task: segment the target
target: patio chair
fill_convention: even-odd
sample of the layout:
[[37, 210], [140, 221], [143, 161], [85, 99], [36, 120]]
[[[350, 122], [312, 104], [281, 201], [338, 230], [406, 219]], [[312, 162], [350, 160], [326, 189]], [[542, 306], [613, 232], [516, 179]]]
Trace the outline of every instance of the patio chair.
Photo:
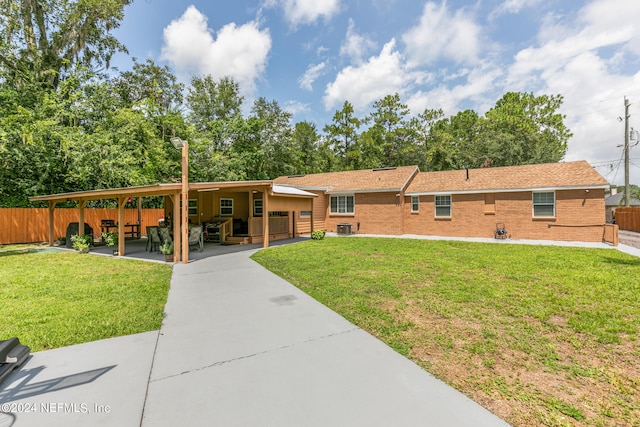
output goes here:
[[188, 243], [190, 249], [193, 246], [198, 246], [200, 252], [203, 252], [203, 231], [202, 226], [195, 226], [190, 228], [189, 232]]
[[159, 253], [159, 248], [161, 244], [161, 241], [157, 226], [146, 226], [147, 232], [147, 243], [146, 250], [153, 252], [154, 250]]
[[158, 229], [160, 241], [162, 245], [166, 242], [172, 243], [172, 239], [170, 233], [169, 228], [165, 227], [159, 227]]

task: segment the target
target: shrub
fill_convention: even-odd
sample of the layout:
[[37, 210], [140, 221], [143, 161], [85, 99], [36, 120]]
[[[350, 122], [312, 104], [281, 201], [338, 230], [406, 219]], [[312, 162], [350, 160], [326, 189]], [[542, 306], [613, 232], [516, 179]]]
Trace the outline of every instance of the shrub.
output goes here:
[[311, 235], [311, 238], [314, 240], [321, 240], [324, 238], [326, 233], [325, 230], [314, 230]]
[[106, 233], [102, 233], [102, 237], [107, 246], [113, 246], [117, 245], [118, 241], [118, 233], [116, 232], [104, 232]]
[[86, 252], [94, 241], [90, 235], [71, 235], [72, 246], [74, 250], [75, 249], [81, 252]]

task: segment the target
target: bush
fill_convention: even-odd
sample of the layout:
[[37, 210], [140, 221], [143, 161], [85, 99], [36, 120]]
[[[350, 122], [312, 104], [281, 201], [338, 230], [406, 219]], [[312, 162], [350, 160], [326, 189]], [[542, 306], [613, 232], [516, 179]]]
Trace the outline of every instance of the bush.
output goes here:
[[73, 235], [71, 237], [72, 245], [73, 249], [77, 250], [81, 252], [86, 252], [89, 248], [93, 242], [93, 238], [89, 235]]
[[311, 235], [311, 238], [314, 240], [321, 240], [324, 238], [326, 233], [325, 230], [314, 230]]
[[118, 233], [116, 232], [104, 232], [106, 233], [102, 233], [102, 237], [107, 246], [116, 246], [118, 242]]

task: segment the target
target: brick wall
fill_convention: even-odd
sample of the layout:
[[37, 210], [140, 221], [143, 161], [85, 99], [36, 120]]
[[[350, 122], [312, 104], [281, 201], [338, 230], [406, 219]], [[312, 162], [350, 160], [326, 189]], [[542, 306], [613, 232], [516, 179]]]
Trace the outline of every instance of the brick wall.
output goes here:
[[492, 197], [481, 194], [452, 195], [452, 218], [434, 218], [434, 196], [420, 196], [419, 213], [411, 213], [410, 197], [406, 197], [404, 205], [404, 233], [410, 234], [467, 237], [493, 237], [497, 222], [504, 222], [507, 232], [515, 239], [557, 240], [572, 241], [586, 241], [601, 242], [603, 237], [605, 218], [604, 190], [582, 190], [570, 190], [556, 191], [556, 218], [533, 219], [532, 214], [532, 195], [530, 191], [507, 193], [496, 193]]
[[[403, 218], [402, 211], [403, 198], [397, 196], [397, 192], [390, 193], [357, 193], [354, 198], [355, 206], [353, 215], [332, 215], [330, 212], [330, 196], [326, 196], [326, 215], [325, 226], [326, 230], [335, 232], [337, 224], [342, 223], [347, 223], [352, 224], [353, 231], [364, 234], [377, 234], [396, 235], [403, 234]], [[360, 222], [360, 229], [356, 228]]]

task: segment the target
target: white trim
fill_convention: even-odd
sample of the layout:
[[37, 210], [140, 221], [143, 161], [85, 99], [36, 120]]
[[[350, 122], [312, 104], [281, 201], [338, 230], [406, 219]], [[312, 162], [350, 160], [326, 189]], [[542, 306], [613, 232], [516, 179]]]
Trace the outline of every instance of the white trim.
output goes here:
[[[439, 196], [444, 197], [449, 197], [449, 205], [448, 203], [449, 211], [449, 215], [437, 215], [437, 208], [439, 207], [436, 203], [436, 199], [434, 196], [434, 218], [450, 218], [452, 217], [453, 199], [451, 194], [439, 194], [435, 197]], [[445, 205], [441, 205], [440, 207], [445, 207]]]
[[607, 189], [611, 186], [608, 184], [604, 185], [578, 186], [554, 187], [524, 188], [510, 189], [492, 189], [468, 190], [438, 191], [416, 192], [408, 192], [404, 194], [407, 196], [443, 195], [454, 194], [472, 194], [495, 193], [531, 192], [542, 192], [559, 191], [574, 190], [597, 189]]
[[317, 194], [312, 193], [305, 191], [293, 186], [285, 186], [277, 184], [273, 184], [272, 190], [274, 194], [285, 195], [317, 197]]
[[357, 193], [394, 193], [402, 192], [402, 188], [392, 188], [390, 189], [382, 189], [360, 190], [347, 190], [331, 191], [327, 191], [327, 194], [334, 195], [349, 195]]
[[[556, 197], [556, 191], [537, 191], [532, 193], [531, 199], [532, 203], [532, 209], [531, 214], [533, 219], [556, 218], [556, 208], [557, 204]], [[553, 215], [535, 215], [535, 209], [536, 205], [533, 201], [535, 194], [542, 194], [545, 193], [553, 193]], [[549, 206], [549, 204], [543, 204], [545, 205], [537, 204], [540, 206]]]
[[[336, 194], [330, 195], [329, 204], [329, 215], [347, 215], [351, 216], [355, 214], [355, 195], [352, 193], [349, 193], [345, 194]], [[331, 198], [333, 198], [334, 197], [345, 197], [345, 210], [347, 209], [348, 205], [346, 198], [350, 196], [353, 200], [353, 211], [338, 212], [334, 212], [332, 211], [332, 207]], [[338, 207], [339, 203], [337, 200], [336, 207]]]
[[[420, 196], [411, 196], [410, 205], [411, 203], [411, 212], [414, 213], [419, 213], [420, 197]], [[418, 208], [414, 210], [414, 205], [413, 198], [415, 197], [417, 200], [417, 204]]]

